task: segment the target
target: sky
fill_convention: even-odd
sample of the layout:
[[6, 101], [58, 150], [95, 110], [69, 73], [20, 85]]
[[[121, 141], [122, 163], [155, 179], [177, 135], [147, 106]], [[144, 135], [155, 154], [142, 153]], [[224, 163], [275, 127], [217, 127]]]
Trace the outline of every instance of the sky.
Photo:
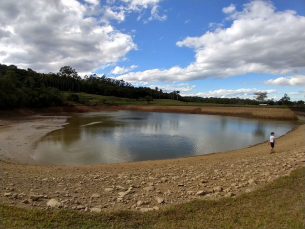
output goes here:
[[8, 65], [12, 64], [25, 69], [30, 68], [35, 71], [43, 73], [57, 73], [62, 66], [71, 66], [82, 76], [96, 74], [123, 80], [137, 87], [141, 86], [161, 89], [165, 92], [180, 91], [181, 96], [191, 96], [229, 98], [253, 98], [255, 92], [267, 92], [268, 99], [280, 100], [286, 94], [294, 101], [305, 100], [305, 0], [154, 0], [10, 0], [0, 2], [0, 63]]

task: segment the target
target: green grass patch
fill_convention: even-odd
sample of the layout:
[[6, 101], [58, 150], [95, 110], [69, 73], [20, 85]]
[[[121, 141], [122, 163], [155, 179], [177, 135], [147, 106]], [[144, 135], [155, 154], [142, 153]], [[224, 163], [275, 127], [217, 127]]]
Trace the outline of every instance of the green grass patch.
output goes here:
[[270, 228], [304, 228], [305, 210], [305, 185], [304, 181], [305, 169], [304, 167], [294, 171], [291, 175], [280, 178], [261, 189], [235, 198], [226, 198], [216, 201], [196, 200], [189, 203], [174, 206], [167, 209], [152, 212], [142, 213], [134, 211], [123, 211], [108, 213], [84, 213], [75, 211], [65, 210], [49, 211], [45, 210], [30, 210], [22, 209], [1, 204], [0, 207], [0, 214], [1, 228], [163, 228]]
[[[222, 106], [231, 107], [249, 107], [272, 108], [286, 108], [286, 106], [273, 105], [271, 106], [246, 105], [242, 104], [219, 104], [213, 103], [191, 102], [185, 102], [176, 100], [166, 99], [155, 99], [148, 103], [144, 98], [136, 99], [127, 98], [123, 98], [112, 96], [106, 96], [93, 94], [81, 93], [62, 92], [63, 97], [67, 101], [72, 101], [76, 103], [76, 104], [80, 104], [89, 106], [100, 105], [145, 105], [150, 106], [154, 105], [159, 106], [215, 106], [224, 107]], [[74, 96], [77, 95], [78, 99]]]

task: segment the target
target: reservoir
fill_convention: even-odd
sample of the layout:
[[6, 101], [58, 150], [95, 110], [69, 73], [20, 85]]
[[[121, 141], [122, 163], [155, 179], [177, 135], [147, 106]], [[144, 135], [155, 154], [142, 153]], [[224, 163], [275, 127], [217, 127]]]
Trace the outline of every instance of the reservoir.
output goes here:
[[[271, 132], [275, 132], [275, 138], [285, 134], [299, 124], [295, 121], [284, 121], [257, 119], [249, 119], [237, 117], [213, 115], [169, 113], [124, 111], [103, 111], [98, 112], [79, 114], [74, 114], [68, 119], [69, 124], [65, 125], [62, 129], [56, 130], [43, 137], [36, 147], [31, 157], [41, 165], [76, 165], [110, 163], [142, 161], [185, 157], [226, 151], [248, 147], [268, 140]], [[270, 151], [266, 143], [266, 154]]]

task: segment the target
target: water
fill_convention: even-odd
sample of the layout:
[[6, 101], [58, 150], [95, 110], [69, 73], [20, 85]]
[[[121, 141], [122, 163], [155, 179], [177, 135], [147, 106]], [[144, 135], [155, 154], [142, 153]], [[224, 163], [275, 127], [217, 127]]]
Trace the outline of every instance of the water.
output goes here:
[[[75, 115], [69, 120], [69, 124], [62, 129], [54, 131], [45, 136], [37, 146], [32, 156], [39, 164], [48, 165], [72, 165], [125, 162], [149, 160], [175, 158], [219, 152], [247, 147], [268, 140], [271, 131], [274, 131], [276, 137], [282, 136], [298, 124], [296, 122], [286, 121], [261, 120], [224, 116], [149, 112], [120, 111], [107, 111]], [[266, 152], [269, 150], [266, 145]]]

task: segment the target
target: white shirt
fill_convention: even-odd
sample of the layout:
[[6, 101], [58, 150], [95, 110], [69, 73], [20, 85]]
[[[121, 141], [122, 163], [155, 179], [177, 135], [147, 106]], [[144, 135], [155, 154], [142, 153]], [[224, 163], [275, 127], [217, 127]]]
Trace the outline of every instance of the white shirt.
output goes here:
[[272, 134], [270, 137], [270, 142], [273, 143], [274, 142], [274, 138], [275, 138]]

